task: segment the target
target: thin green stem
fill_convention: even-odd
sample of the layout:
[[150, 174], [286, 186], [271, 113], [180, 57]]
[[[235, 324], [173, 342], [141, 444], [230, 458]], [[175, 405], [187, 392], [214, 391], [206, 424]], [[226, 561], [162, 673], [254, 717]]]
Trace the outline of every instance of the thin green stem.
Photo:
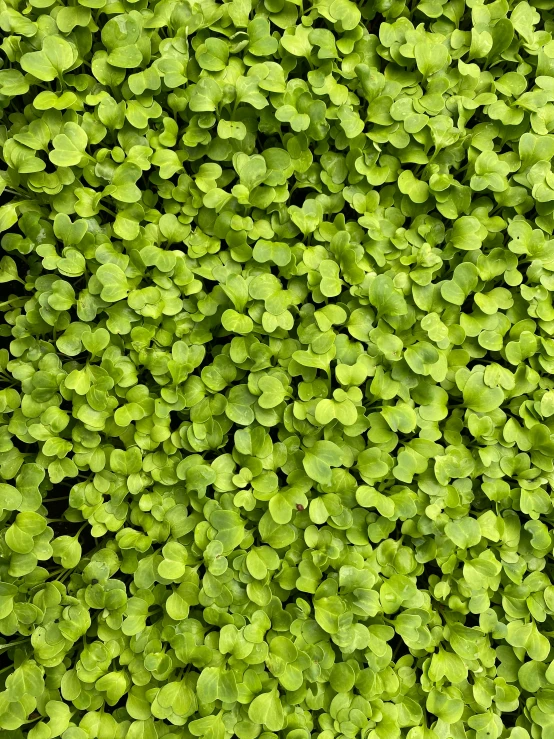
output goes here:
[[24, 643], [30, 640], [30, 637], [26, 637], [17, 641], [6, 644], [4, 644], [0, 645], [0, 650], [3, 650], [8, 649], [19, 644]]

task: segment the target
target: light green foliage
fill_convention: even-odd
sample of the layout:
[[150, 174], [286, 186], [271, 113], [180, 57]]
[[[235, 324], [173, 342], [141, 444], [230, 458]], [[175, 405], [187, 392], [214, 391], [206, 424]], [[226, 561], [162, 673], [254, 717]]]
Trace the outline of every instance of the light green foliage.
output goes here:
[[11, 739], [553, 739], [554, 735], [554, 490], [554, 0], [0, 0], [0, 535], [0, 738]]

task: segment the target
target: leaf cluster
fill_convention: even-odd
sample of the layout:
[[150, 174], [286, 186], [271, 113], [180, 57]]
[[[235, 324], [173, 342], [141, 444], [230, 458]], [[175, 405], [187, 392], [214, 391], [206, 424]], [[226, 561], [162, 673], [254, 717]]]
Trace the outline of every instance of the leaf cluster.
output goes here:
[[0, 733], [3, 739], [446, 739], [551, 739], [554, 731], [554, 173], [554, 0], [70, 0], [0, 0], [0, 312], [0, 653]]

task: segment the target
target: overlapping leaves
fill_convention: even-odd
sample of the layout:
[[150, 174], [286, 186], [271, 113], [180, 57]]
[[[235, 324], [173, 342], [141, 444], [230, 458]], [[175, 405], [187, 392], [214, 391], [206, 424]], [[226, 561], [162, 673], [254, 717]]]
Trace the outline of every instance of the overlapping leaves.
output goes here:
[[38, 739], [219, 739], [269, 737], [339, 739], [535, 739], [552, 734], [554, 586], [551, 581], [554, 465], [554, 175], [554, 18], [551, 0], [315, 1], [80, 0], [72, 5], [43, 0], [0, 0], [0, 79], [2, 348], [0, 352], [0, 631], [6, 664], [0, 675], [0, 728], [6, 737]]

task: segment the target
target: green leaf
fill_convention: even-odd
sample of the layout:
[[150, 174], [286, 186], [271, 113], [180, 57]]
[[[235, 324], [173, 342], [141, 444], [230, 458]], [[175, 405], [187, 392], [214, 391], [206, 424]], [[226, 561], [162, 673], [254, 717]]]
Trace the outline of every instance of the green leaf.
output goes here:
[[62, 37], [54, 35], [46, 35], [43, 42], [42, 49], [39, 51], [26, 53], [22, 55], [20, 62], [22, 69], [40, 80], [48, 82], [61, 77], [64, 71], [68, 70], [74, 63], [77, 56], [76, 49], [67, 41]]
[[53, 164], [57, 166], [66, 167], [78, 165], [85, 154], [85, 149], [88, 141], [86, 133], [75, 123], [68, 122], [64, 126], [64, 132], [54, 137], [53, 142], [54, 150], [49, 153], [49, 157]]
[[272, 691], [258, 695], [251, 703], [248, 710], [248, 715], [251, 721], [258, 724], [263, 724], [268, 731], [278, 731], [282, 729], [285, 722], [283, 709], [278, 691], [273, 689]]

